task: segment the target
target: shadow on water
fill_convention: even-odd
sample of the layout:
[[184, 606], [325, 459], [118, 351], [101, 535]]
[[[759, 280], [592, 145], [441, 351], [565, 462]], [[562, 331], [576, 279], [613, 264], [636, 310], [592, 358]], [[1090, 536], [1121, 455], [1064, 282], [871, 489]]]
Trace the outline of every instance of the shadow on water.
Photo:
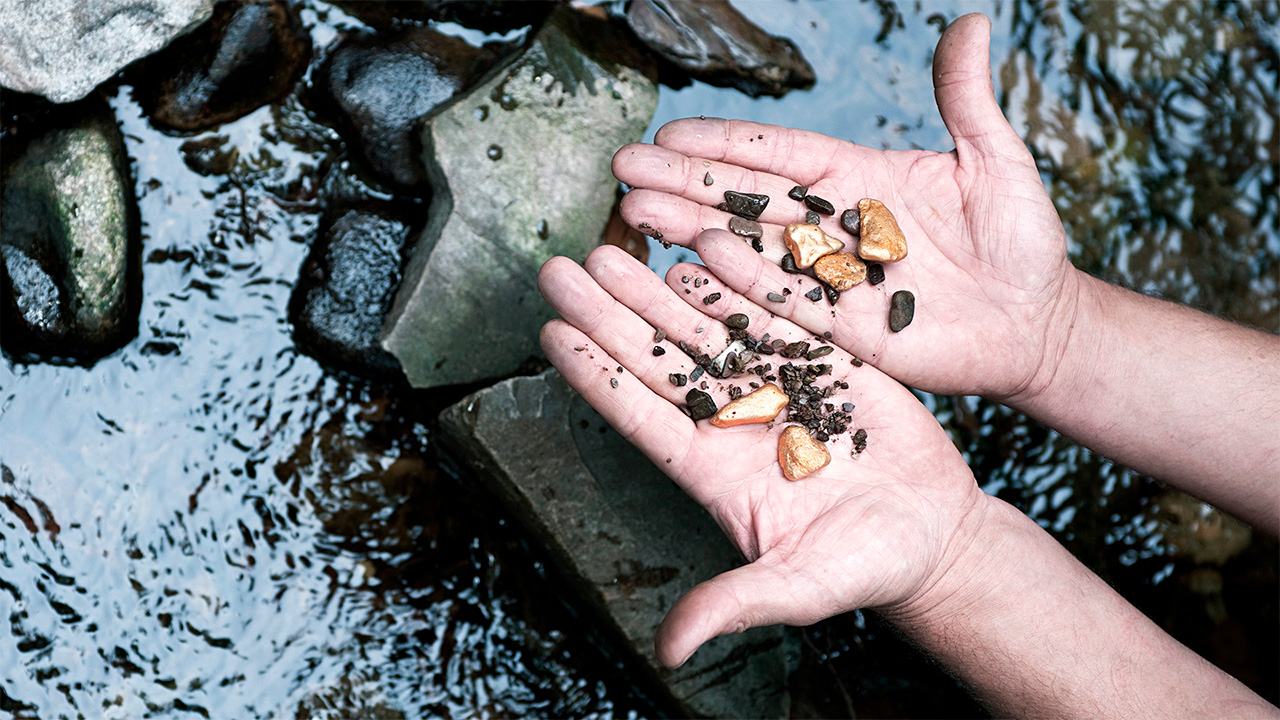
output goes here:
[[[329, 182], [347, 183], [376, 198], [351, 172], [337, 134], [310, 115], [298, 94], [209, 132], [179, 138], [152, 128], [125, 87], [108, 90], [126, 135], [144, 227], [142, 308], [137, 339], [91, 368], [5, 362], [0, 374], [0, 604], [11, 631], [0, 644], [0, 709], [19, 717], [268, 717], [603, 716], [660, 714], [550, 586], [539, 556], [467, 479], [441, 470], [434, 448], [431, 418], [463, 392], [424, 394], [336, 374], [295, 350], [286, 314], [290, 294], [322, 213]], [[1072, 260], [1091, 273], [1274, 332], [1280, 328], [1277, 144], [1278, 13], [1275, 3], [998, 3], [978, 7], [994, 18], [993, 61], [997, 92], [1012, 123], [1026, 136], [1070, 233]], [[985, 488], [1027, 512], [1172, 634], [1274, 702], [1278, 697], [1277, 545], [1194, 500], [1100, 458], [1018, 414], [982, 399], [922, 396], [969, 459]], [[876, 147], [951, 147], [932, 103], [928, 69], [940, 30], [955, 12], [882, 2], [740, 2], [743, 11], [772, 32], [794, 38], [820, 75], [814, 91], [758, 101], [700, 84], [663, 94], [652, 131], [667, 119], [712, 112], [816, 130]], [[980, 716], [961, 688], [869, 614], [853, 613], [803, 630], [792, 688], [796, 716]], [[337, 26], [314, 1], [303, 12], [318, 51], [330, 42]], [[654, 247], [652, 265], [670, 265], [679, 253]]]

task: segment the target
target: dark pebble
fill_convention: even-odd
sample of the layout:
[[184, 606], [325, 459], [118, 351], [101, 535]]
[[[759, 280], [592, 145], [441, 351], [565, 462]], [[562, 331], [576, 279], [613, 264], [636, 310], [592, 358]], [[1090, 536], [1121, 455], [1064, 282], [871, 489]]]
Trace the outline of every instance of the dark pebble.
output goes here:
[[860, 453], [866, 448], [867, 440], [867, 433], [865, 429], [858, 429], [853, 436], [853, 448], [855, 453]]
[[891, 299], [891, 305], [889, 315], [889, 326], [891, 331], [899, 332], [912, 322], [914, 314], [914, 295], [909, 291], [901, 290], [894, 293]]
[[661, 356], [665, 354], [665, 349], [659, 346], [654, 346], [652, 350], [652, 355], [656, 357]]
[[669, 374], [669, 382], [675, 386], [682, 387], [686, 385], [687, 381], [687, 376], [680, 373]]
[[737, 386], [731, 386], [728, 392], [728, 395], [731, 401], [739, 399], [743, 393], [741, 387]]
[[821, 218], [819, 214], [811, 210], [806, 211], [805, 222], [811, 224], [820, 224]]
[[841, 216], [840, 222], [842, 229], [855, 236], [860, 234], [860, 211], [856, 208], [851, 208], [844, 211]]
[[725, 202], [721, 202], [715, 206], [715, 209], [724, 212], [730, 212], [729, 205]]
[[788, 193], [788, 197], [797, 201], [802, 201], [808, 193], [808, 186], [795, 185]]
[[725, 325], [733, 329], [738, 330], [746, 329], [749, 325], [749, 318], [745, 314], [739, 313], [735, 313], [725, 319]]
[[666, 331], [663, 329], [657, 329], [654, 334], [654, 342], [656, 343], [661, 342], [666, 339], [667, 335]]
[[852, 365], [855, 367], [860, 367], [863, 365], [863, 361], [856, 357], [852, 357]]
[[853, 411], [854, 407], [852, 403], [847, 402], [843, 403], [841, 407], [842, 411], [848, 413]]
[[705, 186], [710, 186], [714, 184], [714, 180], [711, 174], [707, 172], [704, 177], [703, 181]]
[[867, 273], [867, 277], [872, 286], [877, 285], [884, 281], [885, 277], [883, 265], [876, 263], [868, 264]]
[[820, 301], [823, 296], [823, 292], [821, 286], [817, 286], [804, 294], [806, 298], [814, 302]]
[[841, 292], [829, 286], [823, 286], [824, 291], [828, 301], [831, 306], [835, 306], [840, 296]]
[[785, 302], [785, 297], [776, 293], [770, 292], [765, 296], [769, 301], [777, 303], [781, 303]]
[[752, 249], [759, 253], [763, 253], [764, 247], [760, 238], [751, 238]]
[[615, 378], [611, 378], [610, 380], [610, 384], [612, 388], [617, 388], [619, 384], [617, 379]]
[[728, 225], [729, 230], [738, 235], [745, 238], [761, 238], [763, 231], [762, 225], [756, 221], [736, 216], [730, 218]]
[[735, 191], [725, 191], [724, 196], [728, 212], [750, 220], [757, 220], [768, 204], [770, 200], [769, 196], [761, 194], [740, 193]]
[[717, 411], [717, 407], [713, 399], [706, 393], [697, 389], [691, 389], [686, 396], [686, 403], [689, 409], [691, 418], [696, 422], [713, 416]]
[[704, 298], [702, 302], [706, 305], [712, 304], [718, 301], [721, 297], [721, 293], [712, 293]]
[[804, 341], [797, 342], [788, 344], [783, 347], [779, 353], [783, 358], [793, 359], [805, 356], [809, 351], [810, 345]]
[[781, 266], [784, 272], [795, 274], [803, 274], [803, 272], [795, 263], [794, 257], [791, 253], [787, 253], [782, 257]]
[[808, 208], [813, 211], [828, 216], [834, 215], [835, 209], [832, 203], [823, 198], [813, 195], [806, 195], [802, 200]]
[[696, 382], [703, 374], [706, 370], [700, 365], [689, 374], [688, 379], [691, 382]]
[[805, 355], [806, 359], [811, 361], [828, 355], [832, 353], [834, 348], [830, 346], [822, 346], [812, 350]]

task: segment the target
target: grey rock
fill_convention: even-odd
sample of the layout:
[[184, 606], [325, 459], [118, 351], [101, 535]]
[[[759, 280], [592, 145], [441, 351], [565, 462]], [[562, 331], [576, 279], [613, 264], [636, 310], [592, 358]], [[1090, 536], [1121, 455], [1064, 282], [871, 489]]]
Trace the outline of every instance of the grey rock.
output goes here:
[[310, 58], [310, 42], [298, 16], [281, 0], [221, 0], [209, 20], [180, 41], [149, 58], [137, 77], [131, 77], [135, 96], [156, 124], [180, 130], [198, 130], [235, 120], [264, 105], [279, 100], [290, 91]]
[[55, 102], [64, 103], [83, 98], [97, 86], [134, 61], [159, 50], [175, 38], [193, 29], [211, 16], [214, 0], [11, 0], [5, 0], [0, 7], [0, 86], [19, 91], [41, 95]]
[[4, 264], [3, 309], [5, 346], [10, 352], [93, 360], [118, 347], [135, 334], [137, 321], [139, 229], [123, 140], [109, 107], [97, 100], [45, 118], [49, 124], [20, 147], [7, 146], [0, 191], [0, 251]]
[[303, 351], [329, 364], [358, 374], [382, 377], [399, 375], [399, 364], [378, 342], [384, 318], [400, 282], [411, 228], [404, 212], [389, 208], [364, 207], [359, 209], [336, 209], [327, 214], [294, 290], [291, 305], [295, 341]]
[[780, 97], [792, 89], [811, 88], [817, 78], [813, 69], [791, 41], [770, 35], [744, 17], [725, 0], [632, 0], [626, 12], [626, 20], [639, 39], [680, 70], [697, 79], [713, 85], [735, 88], [753, 97], [764, 95]]
[[910, 291], [900, 290], [892, 294], [889, 315], [889, 325], [891, 332], [899, 332], [912, 322], [914, 314], [914, 296]]
[[513, 378], [469, 396], [441, 413], [442, 439], [548, 550], [562, 575], [608, 633], [621, 641], [634, 672], [668, 690], [685, 716], [744, 717], [782, 717], [788, 705], [782, 628], [775, 626], [719, 638], [705, 645], [682, 667], [667, 671], [653, 656], [653, 639], [659, 623], [676, 600], [694, 585], [743, 562], [710, 517], [597, 415], [553, 369], [537, 376]]
[[[421, 141], [434, 195], [426, 226], [418, 240], [384, 330], [383, 344], [399, 361], [412, 385], [426, 387], [470, 382], [510, 374], [531, 356], [539, 356], [538, 329], [553, 315], [535, 286], [538, 268], [553, 255], [564, 255], [581, 260], [599, 241], [614, 202], [616, 187], [609, 160], [618, 147], [641, 137], [656, 107], [657, 87], [636, 70], [614, 63], [594, 50], [584, 51], [577, 38], [601, 38], [601, 34], [565, 8], [554, 12], [526, 50], [472, 90], [425, 120]], [[503, 149], [500, 160], [489, 159], [492, 146]]]

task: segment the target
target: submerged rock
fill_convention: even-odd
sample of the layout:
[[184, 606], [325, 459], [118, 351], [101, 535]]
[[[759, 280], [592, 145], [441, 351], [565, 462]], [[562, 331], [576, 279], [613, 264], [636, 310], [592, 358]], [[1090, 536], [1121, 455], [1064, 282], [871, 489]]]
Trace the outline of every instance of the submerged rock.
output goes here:
[[139, 227], [123, 140], [109, 106], [95, 100], [49, 118], [49, 125], [20, 145], [5, 145], [0, 204], [0, 257], [3, 261], [3, 341], [9, 353], [92, 361], [123, 345], [137, 332]]
[[422, 158], [419, 121], [423, 116], [467, 88], [500, 58], [502, 47], [475, 48], [463, 40], [423, 27], [409, 27], [383, 33], [358, 33], [345, 38], [320, 69], [316, 81], [322, 103], [337, 122], [338, 129], [367, 170], [379, 182], [398, 192], [421, 195], [429, 190]]
[[161, 125], [181, 130], [199, 130], [236, 119], [287, 94], [300, 75], [310, 57], [310, 42], [300, 20], [283, 1], [233, 0], [218, 3], [211, 19], [188, 36], [148, 60], [135, 81], [135, 94], [153, 121]]
[[399, 375], [399, 363], [377, 342], [383, 322], [401, 279], [411, 227], [405, 210], [366, 206], [360, 209], [332, 209], [322, 222], [318, 236], [304, 265], [292, 297], [291, 310], [295, 342], [302, 351], [326, 363], [359, 375], [384, 377]]
[[696, 2], [677, 0], [632, 0], [626, 12], [627, 22], [640, 40], [676, 67], [694, 78], [713, 85], [735, 88], [752, 97], [764, 95], [780, 97], [791, 90], [811, 88], [817, 78], [813, 69], [790, 40], [770, 35], [744, 17], [725, 0], [700, 0]]
[[405, 21], [420, 22], [430, 21], [453, 22], [463, 26], [489, 32], [503, 32], [527, 26], [541, 24], [556, 4], [550, 0], [418, 0], [412, 3], [401, 0], [339, 0], [336, 4], [372, 26], [382, 29], [392, 27]]
[[41, 95], [55, 102], [64, 103], [83, 98], [97, 86], [134, 61], [159, 50], [175, 38], [193, 29], [209, 17], [214, 9], [212, 0], [11, 0], [0, 2], [0, 85], [13, 90]]
[[[554, 316], [535, 286], [538, 269], [551, 256], [564, 255], [581, 260], [598, 243], [613, 205], [617, 184], [610, 171], [610, 158], [618, 146], [640, 139], [656, 108], [657, 88], [638, 71], [615, 63], [594, 47], [609, 44], [606, 25], [557, 9], [523, 53], [464, 97], [427, 119], [421, 137], [432, 182], [433, 204], [384, 330], [383, 345], [398, 358], [412, 385], [424, 387], [470, 382], [512, 373], [529, 357], [541, 355], [537, 340], [540, 325]], [[486, 154], [494, 144], [503, 149], [502, 158], [492, 161]]]
[[593, 620], [622, 642], [622, 654], [639, 685], [662, 687], [678, 705], [677, 716], [768, 718], [787, 715], [787, 675], [781, 626], [759, 628], [709, 641], [679, 669], [664, 669], [654, 657], [653, 642], [659, 623], [680, 595], [701, 582], [741, 564], [741, 558], [709, 516], [596, 414], [552, 369], [537, 376], [513, 378], [469, 396], [440, 415], [441, 441], [500, 499], [547, 552], [564, 587]]

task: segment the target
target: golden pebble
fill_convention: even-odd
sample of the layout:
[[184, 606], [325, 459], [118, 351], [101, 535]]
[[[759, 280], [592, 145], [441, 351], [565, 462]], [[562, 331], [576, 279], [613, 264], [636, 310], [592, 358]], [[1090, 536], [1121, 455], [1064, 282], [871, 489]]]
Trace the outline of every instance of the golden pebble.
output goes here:
[[774, 384], [767, 383], [759, 388], [729, 403], [722, 408], [711, 418], [710, 423], [717, 427], [732, 427], [746, 424], [771, 422], [788, 403], [788, 398], [784, 392]]
[[853, 253], [840, 252], [824, 256], [816, 261], [813, 267], [818, 279], [837, 291], [843, 292], [863, 282], [867, 276], [867, 266]]
[[826, 466], [832, 459], [824, 444], [814, 439], [804, 427], [792, 424], [784, 430], [779, 443], [778, 455], [781, 468], [785, 477], [792, 481], [798, 480]]
[[786, 226], [784, 233], [784, 243], [792, 255], [798, 268], [805, 269], [811, 267], [820, 257], [842, 250], [844, 246], [843, 242], [826, 234], [818, 225], [806, 223], [793, 223]]
[[869, 198], [864, 198], [859, 201], [860, 235], [858, 254], [863, 260], [882, 263], [899, 261], [907, 257], [907, 246], [905, 238], [892, 213], [884, 204], [877, 200]]

